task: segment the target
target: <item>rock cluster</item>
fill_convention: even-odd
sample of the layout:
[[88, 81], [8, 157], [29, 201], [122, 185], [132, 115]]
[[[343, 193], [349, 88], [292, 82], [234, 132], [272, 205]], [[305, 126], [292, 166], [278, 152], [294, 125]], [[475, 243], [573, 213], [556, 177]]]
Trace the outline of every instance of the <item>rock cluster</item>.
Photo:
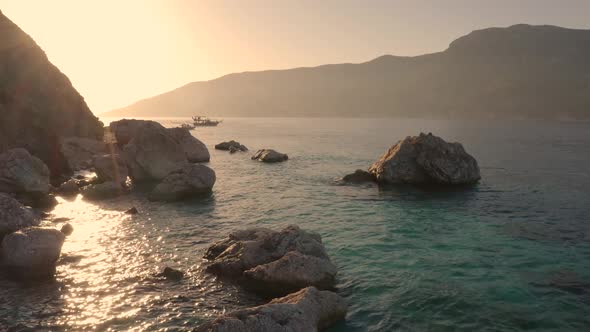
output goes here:
[[288, 160], [288, 155], [281, 153], [271, 149], [262, 149], [260, 150], [259, 150], [253, 155], [251, 159], [269, 163], [273, 163], [280, 162]]
[[283, 297], [274, 299], [268, 303], [260, 306], [236, 311], [225, 314], [197, 328], [197, 332], [263, 331], [292, 332], [290, 331], [312, 332], [324, 330], [340, 320], [345, 318], [347, 310], [347, 305], [343, 298], [335, 293], [328, 291], [320, 291], [314, 287], [309, 287]]

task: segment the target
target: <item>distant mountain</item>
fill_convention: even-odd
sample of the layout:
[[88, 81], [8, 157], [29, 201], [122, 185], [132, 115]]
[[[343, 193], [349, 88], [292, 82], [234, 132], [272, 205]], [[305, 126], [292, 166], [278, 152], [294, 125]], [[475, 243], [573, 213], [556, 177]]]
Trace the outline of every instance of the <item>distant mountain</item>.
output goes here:
[[103, 134], [103, 125], [92, 113], [82, 97], [75, 89], [68, 78], [48, 60], [47, 56], [34, 40], [9, 19], [0, 12], [0, 152], [15, 147], [22, 147], [41, 159], [48, 165], [53, 175], [60, 174], [68, 169], [64, 156], [60, 152], [60, 138], [64, 136], [76, 136], [92, 138], [101, 138]]
[[324, 116], [365, 117], [396, 116], [447, 118], [463, 117], [490, 118], [506, 118], [590, 119], [590, 30], [577, 30], [551, 26], [515, 25], [507, 28], [492, 28], [475, 31], [452, 42], [448, 49], [442, 52], [413, 57], [383, 56], [366, 63], [327, 65], [317, 67], [230, 74], [210, 81], [191, 83], [177, 89], [104, 114], [102, 116], [188, 116], [198, 114], [214, 116]]

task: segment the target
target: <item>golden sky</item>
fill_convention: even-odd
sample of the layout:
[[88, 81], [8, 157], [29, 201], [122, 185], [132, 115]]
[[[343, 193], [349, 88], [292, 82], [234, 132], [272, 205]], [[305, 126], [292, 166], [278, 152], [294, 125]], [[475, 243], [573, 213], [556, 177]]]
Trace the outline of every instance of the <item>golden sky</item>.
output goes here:
[[492, 26], [506, 26], [518, 23], [549, 24], [588, 29], [589, 0], [495, 0], [491, 1], [455, 0], [291, 0], [87, 0], [0, 0], [0, 10], [33, 37], [46, 52], [52, 62], [68, 75], [94, 112], [98, 114], [178, 87], [192, 81], [207, 80], [234, 72], [318, 65], [328, 63], [363, 62], [384, 54], [413, 55], [444, 50], [452, 40], [475, 29]]

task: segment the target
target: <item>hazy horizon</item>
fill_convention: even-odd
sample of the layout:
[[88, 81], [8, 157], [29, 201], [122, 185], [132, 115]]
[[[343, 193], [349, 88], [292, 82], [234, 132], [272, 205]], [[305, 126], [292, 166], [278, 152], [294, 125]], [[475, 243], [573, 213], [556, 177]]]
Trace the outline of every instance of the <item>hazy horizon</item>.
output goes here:
[[385, 54], [410, 56], [443, 51], [451, 41], [474, 30], [490, 27], [502, 27], [518, 24], [545, 24], [581, 29], [589, 29], [585, 13], [590, 12], [590, 1], [567, 1], [569, 7], [558, 1], [492, 1], [474, 4], [465, 0], [455, 0], [444, 4], [434, 1], [376, 1], [367, 6], [362, 1], [292, 1], [277, 3], [262, 0], [247, 3], [171, 1], [104, 1], [100, 3], [72, 3], [64, 0], [42, 3], [25, 0], [7, 0], [1, 10], [33, 38], [45, 51], [52, 62], [69, 77], [95, 114], [126, 106], [139, 100], [163, 93], [195, 81], [205, 81], [236, 72], [307, 67], [336, 63], [361, 63]]

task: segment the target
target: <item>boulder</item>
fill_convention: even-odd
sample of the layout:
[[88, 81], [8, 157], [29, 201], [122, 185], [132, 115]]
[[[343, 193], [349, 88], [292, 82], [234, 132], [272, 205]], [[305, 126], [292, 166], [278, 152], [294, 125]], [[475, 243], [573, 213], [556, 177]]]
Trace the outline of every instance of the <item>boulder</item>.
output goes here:
[[19, 147], [24, 148], [47, 165], [52, 177], [69, 173], [68, 165], [60, 149], [60, 137], [76, 136], [101, 140], [103, 133], [103, 125], [92, 113], [82, 97], [75, 89], [68, 78], [55, 66], [50, 62], [42, 49], [36, 44], [34, 40], [0, 12], [0, 71], [2, 79], [0, 79], [0, 152]]
[[184, 277], [184, 273], [182, 271], [168, 267], [165, 267], [162, 272], [157, 274], [156, 276], [158, 277], [162, 277], [168, 280], [171, 280], [176, 281], [180, 280]]
[[48, 194], [50, 187], [49, 175], [50, 176], [49, 170], [45, 164], [39, 159], [31, 155], [27, 150], [20, 148], [15, 148], [0, 154], [0, 192], [30, 194]]
[[223, 142], [216, 145], [215, 144], [215, 149], [219, 150], [232, 151], [232, 150], [237, 151], [248, 151], [248, 148], [240, 143], [233, 140], [225, 142]]
[[71, 170], [75, 171], [88, 169], [92, 167], [93, 163], [93, 158], [97, 155], [102, 155], [108, 152], [108, 149], [106, 145], [103, 141], [80, 137], [66, 137], [61, 139], [61, 151], [65, 157]]
[[239, 310], [225, 314], [210, 322], [204, 324], [196, 329], [197, 332], [234, 332], [238, 331], [293, 332], [297, 331], [313, 332], [325, 330], [337, 322], [346, 318], [347, 305], [344, 299], [336, 293], [328, 291], [321, 291], [313, 287], [309, 287], [283, 297], [274, 299], [267, 304], [256, 307]]
[[466, 152], [460, 143], [448, 143], [435, 135], [422, 133], [418, 136], [407, 137], [392, 147], [384, 154], [369, 168], [369, 172], [374, 175], [377, 182], [385, 184], [417, 184], [455, 185], [472, 184], [477, 182], [480, 178], [480, 171], [476, 160]]
[[88, 185], [82, 189], [82, 195], [85, 199], [93, 201], [104, 200], [118, 197], [127, 193], [128, 189], [120, 184], [112, 181], [98, 184]]
[[40, 221], [35, 215], [31, 208], [26, 207], [10, 196], [0, 192], [0, 240], [5, 235], [27, 227], [39, 225]]
[[152, 121], [150, 121], [140, 126], [132, 140], [124, 147], [124, 158], [127, 164], [130, 177], [135, 181], [163, 180], [170, 173], [179, 169], [187, 162], [185, 152], [182, 147], [174, 137], [161, 125]]
[[49, 229], [37, 227], [29, 227], [10, 234], [4, 237], [2, 244], [2, 256], [4, 266], [17, 272], [19, 276], [34, 277], [32, 278], [52, 276], [55, 271], [55, 264], [60, 255], [65, 236], [63, 233], [55, 229]]
[[280, 162], [288, 160], [288, 155], [281, 153], [271, 149], [261, 149], [263, 150], [258, 150], [255, 154], [251, 159], [260, 161], [270, 163]]
[[167, 128], [168, 131], [180, 144], [185, 153], [187, 160], [192, 163], [203, 162], [208, 162], [210, 159], [210, 155], [206, 145], [196, 138], [191, 134], [189, 129], [185, 128]]
[[180, 169], [171, 173], [162, 180], [154, 189], [148, 198], [153, 201], [173, 201], [183, 199], [192, 196], [211, 192], [216, 180], [215, 172], [207, 166], [199, 164], [186, 164]]
[[123, 185], [127, 182], [128, 173], [127, 166], [124, 160], [117, 154], [103, 154], [103, 155], [94, 156], [93, 163], [97, 177], [99, 182], [107, 182], [112, 181]]
[[138, 132], [141, 127], [148, 123], [153, 121], [144, 120], [128, 119], [122, 119], [122, 120], [111, 122], [109, 125], [109, 130], [114, 136], [116, 140], [119, 147], [122, 147], [129, 143], [135, 136]]
[[329, 258], [321, 241], [321, 235], [305, 231], [296, 226], [289, 226], [279, 232], [264, 228], [256, 228], [237, 231], [230, 234], [228, 238], [209, 247], [204, 257], [210, 261], [207, 265], [206, 270], [217, 275], [235, 278], [247, 286], [268, 294], [280, 295], [309, 286], [313, 286], [323, 289], [333, 289], [335, 282], [336, 268]]
[[65, 236], [68, 236], [72, 234], [74, 229], [72, 225], [68, 223], [65, 223], [60, 230]]
[[70, 179], [59, 186], [56, 191], [59, 194], [63, 196], [74, 196], [78, 194], [80, 190], [79, 187], [79, 181], [74, 179]]
[[346, 175], [342, 178], [343, 183], [344, 182], [351, 183], [360, 183], [371, 182], [375, 182], [375, 178], [374, 175], [368, 172], [363, 170], [357, 169], [354, 173]]

